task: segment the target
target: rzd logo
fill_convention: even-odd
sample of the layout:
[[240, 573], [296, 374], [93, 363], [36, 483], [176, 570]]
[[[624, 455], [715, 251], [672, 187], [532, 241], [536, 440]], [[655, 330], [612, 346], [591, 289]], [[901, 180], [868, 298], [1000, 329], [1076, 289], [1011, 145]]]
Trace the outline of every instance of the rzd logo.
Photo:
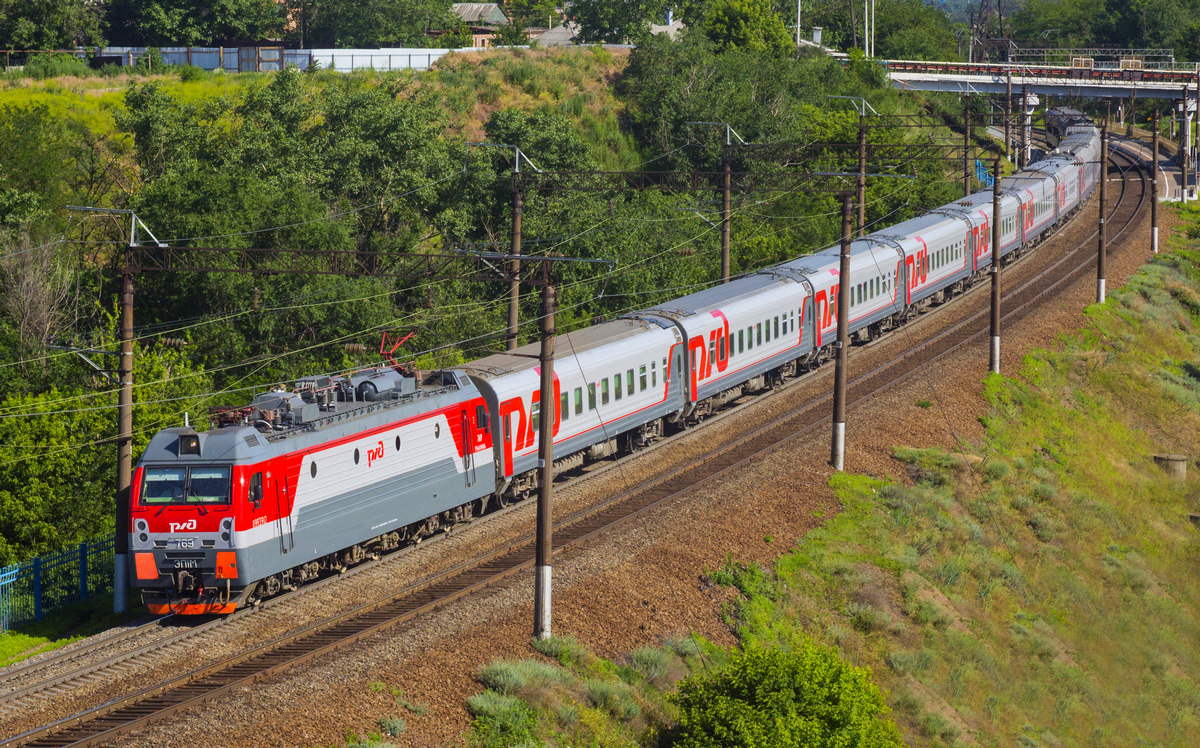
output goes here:
[[381, 459], [384, 455], [384, 448], [381, 440], [379, 441], [377, 447], [369, 449], [367, 454], [368, 458], [368, 467], [370, 467], [373, 461]]
[[182, 523], [176, 522], [169, 522], [169, 531], [173, 533], [175, 532], [187, 530], [195, 530], [197, 526], [196, 520], [194, 518]]

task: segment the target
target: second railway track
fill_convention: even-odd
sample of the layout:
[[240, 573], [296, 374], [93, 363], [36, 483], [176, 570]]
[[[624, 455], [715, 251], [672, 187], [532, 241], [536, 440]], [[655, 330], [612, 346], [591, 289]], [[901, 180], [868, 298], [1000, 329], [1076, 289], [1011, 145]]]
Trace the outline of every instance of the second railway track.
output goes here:
[[[453, 567], [390, 596], [303, 627], [250, 650], [9, 740], [6, 744], [41, 746], [87, 745], [101, 742], [243, 685], [257, 681], [398, 624], [525, 570], [533, 564], [532, 533], [502, 548]], [[827, 421], [826, 398], [811, 399], [804, 407], [730, 440], [708, 454], [597, 505], [564, 518], [555, 526], [555, 552], [619, 525], [754, 460]], [[850, 403], [874, 396], [912, 374], [924, 364], [966, 344], [988, 331], [986, 308], [924, 340], [887, 364], [857, 375], [850, 383]], [[1041, 275], [1006, 291], [1003, 303], [1005, 323], [1024, 317], [1044, 295], [1074, 280], [1094, 264], [1094, 233], [1054, 261]], [[1109, 170], [1122, 176], [1120, 193], [1107, 219], [1116, 228], [1112, 240], [1118, 240], [1136, 220], [1146, 199], [1147, 181], [1143, 168], [1135, 158], [1117, 151]]]

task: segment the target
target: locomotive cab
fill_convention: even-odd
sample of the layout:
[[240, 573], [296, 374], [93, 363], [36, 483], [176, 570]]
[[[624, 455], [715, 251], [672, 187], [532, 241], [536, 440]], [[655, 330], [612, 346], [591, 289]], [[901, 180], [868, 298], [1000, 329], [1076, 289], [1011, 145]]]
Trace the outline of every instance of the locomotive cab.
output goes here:
[[262, 499], [262, 474], [238, 464], [240, 455], [228, 448], [237, 429], [225, 429], [199, 434], [189, 429], [167, 429], [154, 437], [135, 472], [130, 499], [130, 536], [131, 578], [141, 591], [143, 601], [153, 613], [231, 613], [249, 591], [239, 580], [238, 517]]

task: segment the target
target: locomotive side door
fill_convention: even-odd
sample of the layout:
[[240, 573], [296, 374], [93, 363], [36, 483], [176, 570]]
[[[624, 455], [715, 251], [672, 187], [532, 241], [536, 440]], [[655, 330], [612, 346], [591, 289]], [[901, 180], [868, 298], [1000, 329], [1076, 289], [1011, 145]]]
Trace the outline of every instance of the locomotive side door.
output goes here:
[[467, 410], [463, 409], [460, 413], [460, 420], [463, 449], [463, 467], [466, 487], [473, 485], [474, 458], [473, 448], [474, 444], [473, 421]]
[[288, 479], [286, 473], [281, 480], [275, 480], [276, 528], [280, 540], [281, 554], [287, 554], [294, 546], [293, 529], [291, 517], [291, 504], [289, 500]]

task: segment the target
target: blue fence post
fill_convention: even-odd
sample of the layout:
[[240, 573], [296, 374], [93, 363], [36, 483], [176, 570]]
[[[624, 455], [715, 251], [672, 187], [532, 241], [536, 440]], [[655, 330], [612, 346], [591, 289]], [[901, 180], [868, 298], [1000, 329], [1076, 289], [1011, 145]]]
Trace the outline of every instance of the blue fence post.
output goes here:
[[87, 559], [88, 545], [86, 541], [79, 544], [79, 565], [80, 595], [82, 600], [88, 599], [88, 566]]
[[42, 616], [42, 578], [41, 574], [42, 566], [42, 560], [40, 556], [33, 559], [33, 592], [34, 614], [34, 620], [40, 620]]

